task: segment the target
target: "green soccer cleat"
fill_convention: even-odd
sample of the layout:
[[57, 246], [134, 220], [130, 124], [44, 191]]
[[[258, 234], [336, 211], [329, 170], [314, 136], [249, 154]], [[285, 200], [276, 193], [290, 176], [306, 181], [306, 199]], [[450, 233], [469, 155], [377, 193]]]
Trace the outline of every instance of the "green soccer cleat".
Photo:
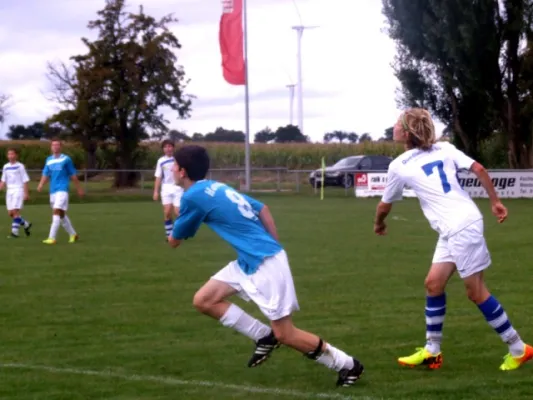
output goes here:
[[504, 371], [508, 371], [517, 369], [527, 362], [533, 359], [533, 347], [526, 344], [524, 348], [524, 352], [522, 356], [518, 357], [514, 357], [510, 354], [507, 354], [504, 358], [504, 363], [500, 366], [500, 370]]
[[417, 348], [415, 353], [409, 356], [399, 358], [398, 363], [403, 366], [407, 366], [412, 368], [418, 366], [426, 366], [430, 369], [439, 369], [442, 365], [442, 353], [440, 352], [434, 355], [429, 352], [424, 348]]
[[52, 245], [56, 244], [56, 240], [51, 238], [50, 238], [43, 240], [43, 242], [42, 243], [50, 245]]
[[68, 244], [69, 243], [74, 243], [78, 241], [79, 240], [79, 236], [76, 234], [74, 235], [70, 235], [69, 240]]

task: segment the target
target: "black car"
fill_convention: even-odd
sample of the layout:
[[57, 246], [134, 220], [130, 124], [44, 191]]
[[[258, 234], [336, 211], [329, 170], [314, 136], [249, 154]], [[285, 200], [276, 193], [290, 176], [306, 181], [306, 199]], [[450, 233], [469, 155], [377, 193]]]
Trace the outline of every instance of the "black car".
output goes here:
[[[354, 174], [358, 171], [387, 171], [392, 159], [391, 157], [375, 155], [361, 156], [351, 156], [342, 159], [332, 166], [325, 167], [324, 180], [324, 186], [339, 186], [349, 188], [353, 186], [354, 182]], [[321, 169], [318, 169], [310, 173], [309, 180], [311, 186], [320, 185], [322, 173]]]

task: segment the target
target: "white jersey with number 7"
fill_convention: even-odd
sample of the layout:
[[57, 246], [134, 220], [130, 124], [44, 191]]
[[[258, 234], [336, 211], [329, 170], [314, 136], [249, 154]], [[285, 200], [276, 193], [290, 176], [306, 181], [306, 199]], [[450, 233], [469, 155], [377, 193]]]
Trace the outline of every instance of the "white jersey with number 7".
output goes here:
[[409, 150], [397, 157], [389, 166], [387, 183], [382, 200], [385, 204], [401, 200], [404, 187], [408, 186], [414, 191], [418, 198], [423, 212], [433, 229], [438, 232], [441, 236], [446, 237], [458, 232], [475, 221], [482, 219], [482, 214], [467, 192], [463, 190], [457, 177], [458, 171], [462, 169], [469, 170], [475, 161], [448, 142], [440, 142], [433, 145], [431, 149], [426, 151], [418, 149]]

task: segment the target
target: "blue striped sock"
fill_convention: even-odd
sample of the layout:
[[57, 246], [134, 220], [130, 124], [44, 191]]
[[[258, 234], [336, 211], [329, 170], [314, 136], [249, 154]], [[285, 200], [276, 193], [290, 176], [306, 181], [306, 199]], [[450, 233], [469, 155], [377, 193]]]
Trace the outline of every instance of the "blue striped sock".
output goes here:
[[524, 351], [524, 344], [516, 330], [513, 327], [503, 307], [495, 297], [490, 296], [486, 301], [478, 305], [478, 307], [491, 327], [498, 333], [502, 340], [504, 342], [509, 345], [510, 352], [514, 356], [521, 356]]
[[17, 235], [17, 237], [19, 233], [20, 221], [21, 219], [18, 217], [14, 218], [13, 218], [12, 224], [12, 228], [11, 231], [13, 235]]
[[436, 296], [426, 296], [426, 303], [425, 311], [426, 321], [426, 350], [435, 355], [436, 354], [440, 353], [440, 348], [442, 340], [442, 334], [443, 326], [446, 310], [446, 295], [444, 292], [442, 295]]
[[166, 236], [167, 237], [171, 234], [173, 226], [173, 222], [170, 218], [168, 221], [167, 219], [164, 223], [165, 228]]

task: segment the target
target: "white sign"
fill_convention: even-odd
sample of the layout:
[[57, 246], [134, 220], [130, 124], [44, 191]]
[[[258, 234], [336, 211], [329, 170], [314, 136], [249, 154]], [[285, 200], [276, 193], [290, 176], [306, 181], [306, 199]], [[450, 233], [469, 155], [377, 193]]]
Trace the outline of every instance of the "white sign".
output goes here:
[[[498, 172], [488, 171], [499, 197], [504, 198], [533, 198], [533, 171], [510, 171]], [[355, 197], [369, 197], [382, 196], [387, 180], [387, 173], [357, 173], [355, 176]], [[472, 198], [484, 198], [488, 197], [485, 190], [475, 175], [470, 172], [459, 172], [458, 177], [459, 182], [465, 191], [469, 193]], [[403, 197], [416, 197], [415, 193], [410, 189], [404, 189]]]

